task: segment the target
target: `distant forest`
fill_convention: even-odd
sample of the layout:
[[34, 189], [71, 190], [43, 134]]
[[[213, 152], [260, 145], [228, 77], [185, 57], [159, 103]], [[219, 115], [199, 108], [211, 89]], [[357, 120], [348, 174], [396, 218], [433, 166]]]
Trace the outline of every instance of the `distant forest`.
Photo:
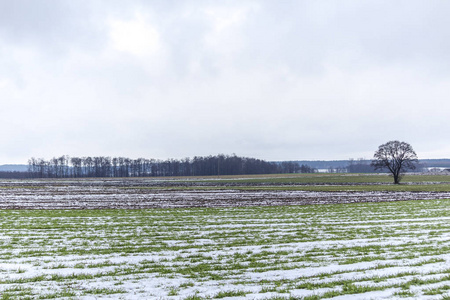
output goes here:
[[[70, 157], [66, 155], [48, 160], [40, 158], [30, 158], [27, 165], [0, 165], [0, 178], [16, 178], [20, 179], [31, 178], [67, 178], [90, 177], [145, 177], [168, 176], [189, 176], [263, 174], [298, 173], [313, 173], [317, 172], [340, 173], [372, 173], [376, 171], [370, 165], [371, 161], [364, 159], [356, 159], [328, 161], [293, 161], [271, 162], [253, 158], [219, 154], [215, 156], [197, 156], [193, 158], [160, 160], [143, 158], [133, 159], [122, 157], [106, 157], [102, 156], [90, 157]], [[426, 171], [435, 167], [441, 169], [445, 168], [450, 169], [450, 159], [423, 159], [416, 167], [415, 172]]]
[[179, 160], [175, 159], [161, 160], [140, 158], [136, 159], [132, 159], [123, 157], [106, 157], [102, 156], [90, 157], [70, 157], [66, 155], [59, 157], [48, 160], [38, 158], [33, 158], [29, 159], [27, 176], [31, 178], [71, 178], [94, 177], [148, 177], [171, 176], [193, 176], [228, 175], [261, 174], [290, 173], [312, 173], [318, 171], [306, 165], [300, 165], [294, 162], [269, 162], [255, 158], [241, 157], [234, 155], [221, 155], [201, 157], [187, 158]]

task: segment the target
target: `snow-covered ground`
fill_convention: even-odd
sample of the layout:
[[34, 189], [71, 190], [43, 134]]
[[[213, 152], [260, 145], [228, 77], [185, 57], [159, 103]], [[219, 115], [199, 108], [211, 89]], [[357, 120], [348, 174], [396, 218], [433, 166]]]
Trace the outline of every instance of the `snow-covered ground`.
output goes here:
[[[411, 298], [438, 299], [450, 294], [450, 200], [428, 200], [337, 205], [207, 208], [152, 209], [146, 210], [0, 210], [0, 295], [14, 299], [69, 299], [182, 299], [227, 298], [268, 299], [277, 297], [298, 298], [313, 296], [318, 298], [355, 299]], [[55, 201], [63, 201], [57, 195]]]
[[[169, 181], [162, 183], [149, 178], [139, 179], [88, 179], [78, 180], [72, 179], [52, 180], [0, 181], [0, 209], [135, 209], [158, 208], [201, 207], [223, 207], [297, 205], [318, 204], [333, 204], [409, 200], [446, 199], [450, 198], [450, 192], [369, 192], [353, 191], [331, 192], [316, 191], [282, 190], [286, 187], [279, 187], [281, 190], [251, 190], [233, 189], [233, 186], [225, 186], [216, 187], [212, 185], [206, 189], [200, 185], [195, 187], [189, 186], [175, 186], [166, 187]], [[169, 184], [174, 184], [173, 179]], [[186, 180], [183, 184], [189, 184]]]

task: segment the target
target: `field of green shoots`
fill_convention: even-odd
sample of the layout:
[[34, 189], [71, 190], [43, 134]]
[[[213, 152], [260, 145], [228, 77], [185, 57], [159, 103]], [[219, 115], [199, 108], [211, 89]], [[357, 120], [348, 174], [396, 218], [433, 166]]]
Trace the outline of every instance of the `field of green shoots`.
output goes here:
[[0, 210], [0, 299], [280, 299], [407, 299], [450, 299], [450, 199], [371, 203], [289, 206], [112, 210]]

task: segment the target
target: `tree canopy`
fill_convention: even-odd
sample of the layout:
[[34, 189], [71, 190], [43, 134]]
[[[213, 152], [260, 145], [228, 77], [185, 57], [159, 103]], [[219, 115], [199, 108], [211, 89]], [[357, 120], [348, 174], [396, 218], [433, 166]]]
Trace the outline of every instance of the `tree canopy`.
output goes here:
[[316, 172], [313, 168], [293, 162], [284, 162], [280, 163], [268, 162], [264, 160], [253, 158], [219, 154], [215, 156], [196, 156], [192, 158], [159, 160], [142, 158], [134, 159], [123, 157], [108, 157], [102, 156], [88, 157], [70, 157], [65, 155], [47, 160], [40, 158], [31, 158], [28, 162], [28, 173], [30, 177], [37, 178], [108, 177], [137, 177], [160, 176], [200, 176], [223, 175], [262, 174], [287, 173], [305, 173]]
[[415, 164], [419, 163], [417, 155], [410, 144], [402, 142], [396, 140], [394, 141], [390, 141], [386, 143], [379, 146], [378, 150], [374, 153], [374, 158], [371, 164], [376, 170], [383, 169], [388, 169], [394, 178], [394, 183], [399, 184], [403, 174], [408, 169], [412, 170], [416, 168]]

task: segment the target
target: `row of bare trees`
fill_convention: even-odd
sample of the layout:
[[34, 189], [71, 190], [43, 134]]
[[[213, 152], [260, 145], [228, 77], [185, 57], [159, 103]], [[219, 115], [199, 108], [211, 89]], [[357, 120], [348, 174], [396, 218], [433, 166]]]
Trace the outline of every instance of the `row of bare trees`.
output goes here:
[[300, 166], [294, 162], [275, 163], [253, 158], [241, 157], [234, 155], [221, 155], [189, 158], [179, 160], [175, 159], [161, 160], [140, 158], [136, 159], [132, 159], [123, 157], [106, 157], [102, 156], [90, 157], [70, 157], [65, 155], [47, 160], [40, 158], [31, 158], [28, 162], [28, 169], [30, 177], [37, 178], [68, 178], [91, 177], [137, 177], [160, 176], [190, 176], [223, 175], [262, 174], [287, 173], [310, 173], [316, 170], [305, 165]]

